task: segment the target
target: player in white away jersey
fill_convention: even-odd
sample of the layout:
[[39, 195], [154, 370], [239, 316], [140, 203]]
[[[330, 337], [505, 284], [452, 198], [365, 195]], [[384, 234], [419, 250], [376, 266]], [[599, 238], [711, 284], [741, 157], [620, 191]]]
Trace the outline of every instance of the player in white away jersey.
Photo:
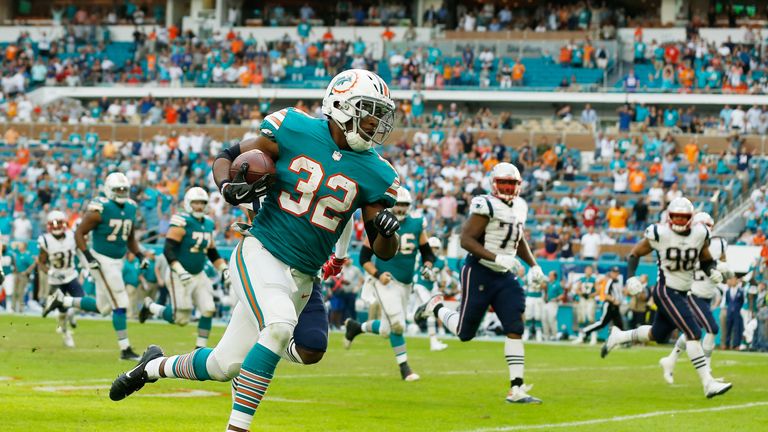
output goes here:
[[522, 338], [524, 330], [525, 294], [516, 274], [519, 267], [518, 256], [530, 266], [528, 274], [529, 284], [537, 284], [547, 280], [531, 252], [523, 232], [528, 210], [527, 202], [518, 196], [523, 181], [517, 168], [509, 163], [498, 163], [491, 172], [492, 194], [474, 197], [471, 203], [470, 216], [462, 228], [461, 244], [469, 253], [461, 272], [462, 300], [458, 313], [443, 306], [441, 295], [435, 296], [416, 311], [416, 318], [426, 318], [433, 315], [442, 321], [446, 327], [463, 341], [468, 341], [474, 338], [489, 306], [493, 307], [506, 335], [504, 349], [505, 358], [509, 366], [510, 388], [505, 401], [512, 403], [541, 403], [541, 400], [527, 394], [532, 386], [524, 384], [524, 348]]
[[601, 356], [605, 357], [613, 348], [627, 342], [666, 341], [674, 329], [682, 331], [686, 338], [686, 351], [700, 377], [707, 399], [723, 394], [731, 388], [732, 384], [719, 381], [713, 378], [700, 341], [701, 328], [690, 305], [688, 295], [694, 280], [694, 273], [699, 264], [701, 270], [712, 283], [719, 284], [723, 279], [722, 273], [716, 269], [716, 263], [710, 253], [710, 231], [704, 224], [693, 224], [694, 207], [688, 199], [680, 197], [673, 200], [668, 207], [669, 223], [650, 225], [645, 231], [644, 237], [632, 250], [628, 258], [628, 279], [625, 286], [632, 296], [643, 290], [643, 284], [635, 274], [640, 258], [656, 250], [659, 270], [657, 284], [653, 291], [653, 297], [658, 309], [653, 325], [645, 325], [633, 330], [623, 331], [614, 326], [601, 351]]
[[[698, 269], [695, 273], [688, 300], [695, 317], [706, 333], [702, 340], [702, 346], [707, 362], [711, 364], [711, 356], [715, 346], [715, 337], [719, 331], [718, 323], [711, 311], [711, 305], [719, 303], [720, 293], [720, 288], [706, 276], [702, 270]], [[721, 272], [726, 280], [733, 275], [726, 262], [727, 241], [720, 237], [711, 237], [709, 251], [712, 257], [717, 263], [717, 270]], [[677, 340], [675, 346], [669, 355], [660, 359], [659, 363], [663, 370], [663, 378], [670, 384], [674, 383], [673, 374], [676, 362], [681, 352], [686, 349], [686, 338], [682, 333]], [[714, 225], [714, 220], [708, 213], [700, 212], [693, 217], [693, 224], [702, 224], [711, 230]]]
[[[68, 228], [66, 215], [60, 211], [51, 211], [47, 217], [47, 232], [38, 238], [38, 245], [39, 249], [38, 264], [48, 274], [49, 288], [51, 293], [59, 289], [64, 293], [73, 297], [83, 297], [84, 293], [78, 279], [78, 272], [75, 265], [76, 247], [74, 232]], [[71, 328], [76, 327], [73, 309], [61, 307], [59, 311], [57, 332], [61, 333], [66, 347], [74, 347], [74, 342], [71, 330], [67, 328], [68, 320]]]

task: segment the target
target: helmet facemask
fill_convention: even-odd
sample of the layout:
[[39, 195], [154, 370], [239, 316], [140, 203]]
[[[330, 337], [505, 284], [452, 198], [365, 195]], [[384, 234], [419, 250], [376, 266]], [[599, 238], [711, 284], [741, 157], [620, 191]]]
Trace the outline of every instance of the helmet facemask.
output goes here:
[[687, 232], [690, 228], [692, 220], [693, 215], [689, 213], [668, 213], [669, 221], [669, 225], [671, 229], [677, 233], [683, 233]]
[[125, 203], [129, 198], [129, 188], [126, 186], [120, 186], [114, 187], [109, 189], [109, 194], [108, 198], [120, 204]]
[[492, 189], [493, 195], [507, 202], [514, 200], [520, 193], [521, 180], [511, 177], [496, 177], [492, 179]]
[[392, 207], [392, 212], [401, 223], [407, 216], [410, 206], [411, 202], [398, 202]]
[[65, 233], [67, 226], [67, 221], [60, 219], [55, 219], [49, 221], [47, 225], [48, 230], [53, 236], [57, 237], [61, 237]]
[[[371, 148], [373, 144], [380, 145], [384, 143], [393, 129], [394, 125], [394, 105], [375, 98], [363, 96], [357, 96], [346, 102], [341, 102], [337, 109], [350, 118], [352, 123], [351, 128], [347, 128], [345, 123], [340, 122], [337, 118], [331, 116], [337, 124], [344, 132], [348, 144], [353, 151], [362, 152]], [[376, 126], [370, 134], [362, 126], [371, 120], [371, 116]]]
[[194, 217], [200, 219], [206, 216], [207, 211], [208, 201], [196, 200], [198, 201], [191, 201], [189, 206], [190, 208], [190, 214]]

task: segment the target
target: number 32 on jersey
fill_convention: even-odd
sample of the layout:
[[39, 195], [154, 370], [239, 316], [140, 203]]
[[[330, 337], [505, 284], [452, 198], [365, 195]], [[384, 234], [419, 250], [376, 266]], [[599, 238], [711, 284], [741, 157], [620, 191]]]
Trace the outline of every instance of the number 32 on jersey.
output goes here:
[[350, 210], [358, 193], [358, 184], [351, 179], [341, 174], [330, 175], [325, 182], [325, 186], [334, 191], [342, 190], [345, 194], [341, 200], [332, 195], [316, 196], [325, 176], [322, 166], [317, 162], [305, 156], [299, 156], [292, 160], [289, 166], [289, 170], [299, 175], [305, 172], [310, 175], [305, 179], [299, 179], [294, 189], [301, 195], [295, 200], [289, 191], [281, 191], [278, 200], [279, 206], [284, 210], [298, 217], [303, 216], [311, 211], [310, 222], [314, 225], [331, 232], [336, 231], [342, 219], [340, 216], [328, 215], [329, 210], [339, 214]]

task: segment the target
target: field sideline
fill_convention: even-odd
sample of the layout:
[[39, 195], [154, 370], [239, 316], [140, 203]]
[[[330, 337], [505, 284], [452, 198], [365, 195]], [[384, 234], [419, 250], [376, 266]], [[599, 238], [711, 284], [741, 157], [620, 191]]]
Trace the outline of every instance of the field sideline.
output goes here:
[[[675, 386], [665, 385], [656, 361], [669, 350], [655, 347], [618, 350], [602, 361], [597, 347], [529, 343], [526, 349], [526, 382], [534, 384], [532, 394], [545, 400], [541, 406], [514, 406], [503, 403], [509, 380], [500, 341], [464, 343], [448, 338], [449, 350], [431, 354], [426, 338], [409, 339], [409, 362], [423, 380], [413, 383], [401, 382], [388, 341], [374, 336], [359, 336], [350, 352], [341, 348], [341, 334], [331, 334], [330, 349], [320, 365], [300, 366], [282, 362], [254, 422], [253, 431], [448, 431], [463, 432], [537, 430], [616, 431], [739, 431], [764, 429], [768, 411], [768, 357], [757, 353], [715, 352], [714, 376], [723, 376], [735, 384], [726, 395], [708, 401], [685, 355], [678, 364]], [[0, 422], [2, 431], [223, 431], [230, 408], [230, 384], [168, 380], [146, 386], [141, 392], [118, 404], [107, 399], [110, 380], [133, 364], [120, 361], [114, 335], [107, 320], [81, 320], [75, 336], [77, 349], [64, 349], [59, 335], [54, 332], [55, 319], [2, 315], [0, 319]], [[129, 335], [137, 352], [150, 343], [157, 343], [169, 353], [188, 352], [194, 343], [195, 328], [130, 322]], [[224, 328], [213, 327], [212, 345]]]

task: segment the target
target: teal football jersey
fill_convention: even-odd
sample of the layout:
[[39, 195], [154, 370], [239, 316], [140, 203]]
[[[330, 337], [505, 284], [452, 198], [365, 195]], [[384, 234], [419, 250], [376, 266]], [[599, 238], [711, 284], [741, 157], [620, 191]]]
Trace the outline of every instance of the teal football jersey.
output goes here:
[[389, 260], [381, 260], [374, 257], [374, 263], [378, 271], [382, 273], [389, 272], [395, 280], [405, 284], [409, 284], [413, 283], [419, 246], [419, 240], [423, 229], [424, 223], [422, 218], [414, 218], [408, 215], [401, 223], [398, 233], [400, 237], [400, 246], [395, 256]]
[[92, 245], [94, 250], [98, 253], [112, 258], [119, 259], [124, 257], [127, 251], [127, 242], [132, 231], [136, 218], [136, 204], [131, 199], [121, 205], [113, 201], [103, 197], [99, 197], [90, 203], [87, 208], [88, 211], [95, 211], [101, 213], [101, 221], [92, 232]]
[[[433, 265], [434, 271], [436, 275], [444, 269], [446, 265], [445, 259], [437, 257]], [[432, 289], [435, 282], [425, 280], [422, 276], [420, 272], [418, 272], [416, 282], [419, 285]]]
[[170, 225], [185, 229], [185, 233], [180, 244], [180, 249], [177, 256], [179, 261], [186, 271], [192, 274], [198, 274], [203, 271], [207, 260], [207, 251], [212, 242], [215, 225], [213, 221], [209, 218], [198, 219], [186, 213], [181, 213], [171, 216]]
[[275, 162], [276, 170], [275, 181], [270, 188], [256, 217], [251, 232], [273, 256], [289, 266], [307, 274], [315, 274], [328, 258], [345, 225], [357, 209], [372, 203], [380, 202], [391, 208], [395, 203], [399, 180], [394, 168], [373, 149], [363, 152], [339, 149], [330, 134], [328, 120], [315, 118], [291, 107], [266, 116], [261, 125], [261, 134], [277, 143], [280, 157]]
[[580, 295], [584, 296], [585, 298], [589, 298], [589, 295], [595, 292], [595, 288], [596, 280], [595, 276], [585, 277], [587, 276], [582, 276], [580, 279], [582, 293]]
[[125, 284], [133, 286], [138, 288], [139, 282], [139, 277], [140, 273], [139, 264], [139, 260], [135, 258], [130, 261], [126, 259], [124, 262], [122, 272], [122, 276]]

